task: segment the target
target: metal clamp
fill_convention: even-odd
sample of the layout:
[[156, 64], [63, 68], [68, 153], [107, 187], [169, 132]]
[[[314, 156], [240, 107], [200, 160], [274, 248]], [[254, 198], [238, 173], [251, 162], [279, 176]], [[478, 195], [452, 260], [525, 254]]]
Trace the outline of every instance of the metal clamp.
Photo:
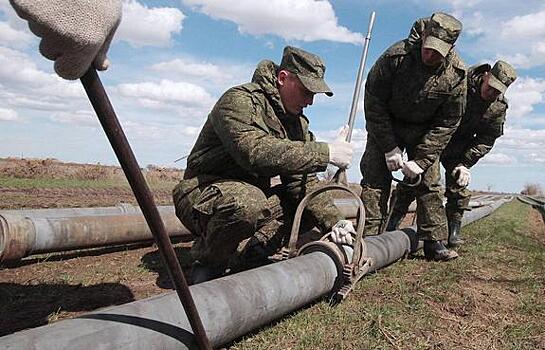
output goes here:
[[[369, 271], [372, 261], [368, 256], [363, 233], [364, 229], [365, 215], [364, 205], [360, 198], [355, 192], [348, 188], [337, 184], [330, 184], [314, 191], [305, 196], [298, 206], [295, 215], [289, 242], [287, 248], [282, 248], [282, 257], [286, 259], [318, 250], [326, 253], [334, 260], [338, 271], [338, 278], [332, 299], [332, 301], [338, 302], [344, 300], [352, 289], [356, 282]], [[331, 241], [331, 233], [327, 233], [318, 241], [311, 242], [306, 244], [297, 251], [296, 246], [299, 236], [300, 224], [303, 212], [308, 202], [321, 193], [332, 190], [340, 190], [352, 194], [356, 199], [358, 203], [356, 234], [354, 240], [351, 259], [349, 259], [350, 252], [346, 252], [345, 245], [337, 244]]]

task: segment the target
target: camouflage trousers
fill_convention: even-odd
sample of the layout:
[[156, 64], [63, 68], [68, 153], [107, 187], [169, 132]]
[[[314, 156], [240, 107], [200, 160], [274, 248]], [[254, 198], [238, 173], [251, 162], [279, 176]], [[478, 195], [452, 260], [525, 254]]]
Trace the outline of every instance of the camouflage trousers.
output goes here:
[[[203, 187], [198, 187], [188, 193], [174, 189], [174, 201], [178, 218], [194, 234], [195, 239], [191, 252], [193, 258], [208, 266], [227, 266], [230, 260], [241, 254], [248, 244], [259, 244], [261, 249], [268, 254], [273, 254], [281, 247], [291, 231], [291, 219], [296, 209], [283, 202], [280, 195], [272, 188], [270, 193], [263, 192], [260, 188], [242, 181], [231, 180], [214, 182]], [[305, 230], [308, 225], [302, 222]]]
[[[446, 159], [441, 159], [441, 163], [445, 169], [445, 178], [446, 182], [445, 195], [447, 199], [446, 208], [446, 216], [449, 223], [456, 222], [461, 222], [463, 217], [464, 211], [470, 210], [469, 204], [471, 196], [471, 192], [465, 187], [460, 186], [456, 183], [456, 179], [452, 174], [453, 170], [459, 163], [459, 162]], [[396, 191], [396, 199], [394, 207], [392, 209], [392, 216], [403, 217], [407, 212], [410, 205], [415, 198], [415, 194], [410, 187], [402, 186], [397, 186]]]
[[[372, 137], [368, 137], [366, 148], [360, 164], [360, 168], [363, 177], [361, 182], [362, 188], [361, 198], [365, 206], [366, 216], [365, 231], [367, 235], [378, 234], [382, 232], [388, 216], [388, 200], [390, 195], [392, 176], [386, 165], [384, 154]], [[439, 162], [438, 160], [422, 174], [422, 183], [416, 187], [407, 188], [411, 193], [412, 197], [417, 199], [417, 234], [420, 240], [443, 240], [447, 238], [447, 232], [444, 207], [440, 194], [440, 181]], [[407, 150], [410, 159], [412, 159], [414, 149], [408, 145]]]

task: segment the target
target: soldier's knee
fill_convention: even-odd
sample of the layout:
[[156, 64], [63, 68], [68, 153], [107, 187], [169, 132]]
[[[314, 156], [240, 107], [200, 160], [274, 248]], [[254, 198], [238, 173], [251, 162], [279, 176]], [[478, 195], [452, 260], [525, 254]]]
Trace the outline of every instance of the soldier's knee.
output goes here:
[[255, 226], [258, 220], [263, 219], [263, 214], [267, 208], [267, 199], [264, 193], [256, 187], [246, 188], [238, 193], [231, 193], [227, 196], [223, 198], [222, 203], [218, 206], [218, 210], [222, 212], [224, 215], [229, 216], [233, 219], [247, 223], [251, 226]]

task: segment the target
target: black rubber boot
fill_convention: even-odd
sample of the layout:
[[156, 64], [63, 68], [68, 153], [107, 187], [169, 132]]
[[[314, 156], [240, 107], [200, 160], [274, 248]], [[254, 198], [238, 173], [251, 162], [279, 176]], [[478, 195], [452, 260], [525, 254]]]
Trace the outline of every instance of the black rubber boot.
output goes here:
[[457, 258], [458, 254], [454, 251], [450, 250], [445, 247], [441, 241], [424, 241], [424, 252], [426, 260], [435, 261], [448, 261]]
[[401, 215], [398, 213], [392, 213], [390, 217], [389, 218], [386, 228], [386, 231], [393, 231], [397, 230], [405, 215]]
[[229, 273], [235, 273], [254, 268], [271, 263], [272, 262], [268, 257], [276, 252], [268, 245], [261, 242], [257, 237], [252, 236], [241, 251], [237, 252], [229, 261]]
[[461, 222], [455, 221], [448, 223], [448, 239], [447, 246], [450, 247], [456, 247], [459, 245], [464, 243], [464, 242], [460, 237], [459, 235], [461, 226]]
[[192, 264], [191, 275], [192, 284], [196, 284], [204, 282], [218, 278], [223, 276], [225, 272], [225, 267], [213, 267], [204, 265], [199, 262], [200, 261], [196, 261]]

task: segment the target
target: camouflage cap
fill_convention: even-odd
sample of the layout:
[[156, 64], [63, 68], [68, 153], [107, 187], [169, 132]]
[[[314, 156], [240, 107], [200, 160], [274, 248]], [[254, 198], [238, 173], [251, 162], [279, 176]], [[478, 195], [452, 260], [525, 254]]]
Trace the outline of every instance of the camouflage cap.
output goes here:
[[495, 64], [490, 71], [490, 77], [488, 83], [491, 87], [495, 88], [503, 94], [505, 93], [509, 85], [516, 80], [516, 72], [514, 68], [508, 63], [499, 59]]
[[436, 12], [431, 17], [425, 29], [426, 37], [422, 47], [433, 49], [439, 52], [445, 58], [457, 39], [462, 29], [462, 23], [454, 17], [448, 14], [440, 12]]
[[322, 59], [318, 56], [295, 47], [287, 46], [284, 49], [280, 69], [284, 69], [292, 73], [296, 74], [299, 79], [306, 89], [314, 93], [324, 93], [328, 96], [332, 96], [334, 94], [324, 80], [325, 69], [325, 65]]

